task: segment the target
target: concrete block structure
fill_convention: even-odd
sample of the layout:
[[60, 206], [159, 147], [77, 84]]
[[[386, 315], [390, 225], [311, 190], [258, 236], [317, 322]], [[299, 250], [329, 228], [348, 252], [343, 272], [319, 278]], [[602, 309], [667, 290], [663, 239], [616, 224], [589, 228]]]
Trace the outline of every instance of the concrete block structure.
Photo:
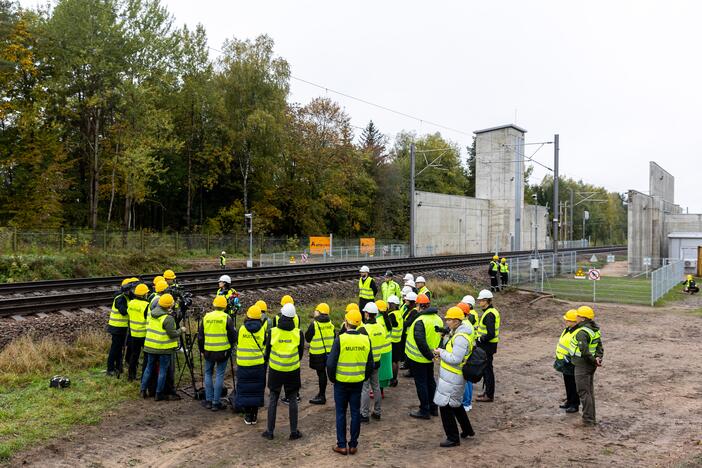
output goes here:
[[416, 215], [415, 242], [417, 255], [440, 255], [519, 250], [545, 249], [548, 225], [546, 206], [524, 205], [524, 172], [523, 151], [525, 130], [514, 125], [506, 125], [476, 131], [476, 198], [415, 191]]
[[[674, 204], [674, 177], [654, 162], [650, 162], [649, 179], [649, 194], [633, 190], [628, 191], [628, 245], [629, 273], [636, 273], [645, 270], [644, 258], [651, 258], [651, 268], [659, 268], [663, 263], [663, 259], [670, 258], [685, 259], [681, 247], [671, 247], [672, 240], [681, 238], [696, 239], [698, 232], [702, 238], [702, 214], [683, 214], [680, 206]], [[693, 245], [687, 240], [685, 248], [690, 249]], [[674, 232], [679, 234], [671, 237]]]

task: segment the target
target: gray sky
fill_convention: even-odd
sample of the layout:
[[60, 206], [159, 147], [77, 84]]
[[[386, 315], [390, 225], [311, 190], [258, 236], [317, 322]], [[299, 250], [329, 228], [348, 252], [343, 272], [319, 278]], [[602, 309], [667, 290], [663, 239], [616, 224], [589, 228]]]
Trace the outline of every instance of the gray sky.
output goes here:
[[[700, 61], [702, 2], [688, 1], [459, 1], [265, 1], [163, 0], [179, 24], [204, 24], [212, 47], [219, 48], [226, 38], [252, 38], [265, 32], [275, 40], [277, 53], [289, 61], [294, 76], [422, 118], [470, 133], [477, 129], [514, 122], [528, 130], [527, 142], [548, 141], [558, 132], [561, 140], [561, 174], [623, 192], [631, 188], [648, 192], [648, 161], [654, 160], [676, 177], [676, 202], [694, 212], [702, 212], [699, 184], [700, 150], [694, 136], [698, 130], [702, 75]], [[363, 127], [371, 118], [385, 134], [392, 136], [403, 129], [424, 133], [439, 130], [444, 136], [465, 146], [471, 142], [471, 136], [444, 130], [328, 93], [348, 111], [355, 126]], [[304, 103], [326, 92], [294, 79], [291, 83], [293, 101]], [[547, 145], [536, 154], [536, 159], [552, 166], [553, 148]], [[536, 166], [533, 183], [546, 173]]]

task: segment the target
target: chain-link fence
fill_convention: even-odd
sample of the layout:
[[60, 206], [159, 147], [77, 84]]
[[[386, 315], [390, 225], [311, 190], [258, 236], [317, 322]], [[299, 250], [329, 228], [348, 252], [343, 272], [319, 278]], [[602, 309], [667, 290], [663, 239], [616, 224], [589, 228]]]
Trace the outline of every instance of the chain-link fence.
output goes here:
[[651, 298], [650, 296], [651, 305], [653, 305], [662, 297], [675, 286], [680, 284], [684, 280], [685, 272], [684, 261], [676, 259], [666, 259], [667, 261], [665, 265], [651, 272]]
[[372, 249], [357, 247], [335, 247], [328, 251], [325, 250], [322, 254], [312, 254], [307, 251], [290, 251], [262, 254], [259, 256], [260, 266], [271, 266], [306, 263], [329, 263], [338, 262], [361, 261], [372, 259], [405, 258], [409, 255], [409, 244], [394, 243], [392, 244], [378, 244]]

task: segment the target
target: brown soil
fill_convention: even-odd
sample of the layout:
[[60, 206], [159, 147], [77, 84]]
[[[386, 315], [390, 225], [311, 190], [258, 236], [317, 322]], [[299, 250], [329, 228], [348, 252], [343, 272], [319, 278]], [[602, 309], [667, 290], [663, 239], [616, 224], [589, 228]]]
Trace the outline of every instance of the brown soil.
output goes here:
[[526, 306], [533, 296], [518, 292], [499, 297], [496, 302], [503, 316], [500, 348], [495, 360], [497, 391], [495, 403], [477, 403], [469, 416], [478, 435], [454, 449], [439, 449], [443, 434], [439, 418], [417, 422], [406, 415], [417, 402], [412, 380], [402, 378], [399, 387], [387, 390], [383, 406], [383, 421], [363, 425], [358, 455], [343, 458], [330, 450], [335, 441], [333, 398], [328, 388], [329, 403], [324, 408], [306, 404], [316, 391], [316, 379], [308, 368], [304, 367], [300, 428], [305, 438], [288, 442], [287, 408], [280, 408], [275, 441], [268, 442], [260, 436], [266, 422], [263, 410], [257, 426], [245, 426], [241, 418], [228, 412], [210, 413], [191, 400], [166, 403], [136, 400], [117, 408], [95, 427], [80, 428], [64, 437], [15, 457], [11, 463], [48, 466], [184, 466], [193, 464], [211, 466], [468, 466], [698, 466], [702, 465], [702, 384], [698, 342], [702, 332], [702, 317], [681, 311], [619, 305], [598, 305], [597, 320], [603, 331], [605, 362], [595, 378], [599, 425], [594, 428], [578, 428], [579, 416], [562, 413], [557, 407], [564, 395], [562, 379], [552, 368], [554, 347], [561, 329], [560, 316], [571, 304], [547, 299]]
[[616, 261], [618, 262], [609, 263], [605, 264], [600, 270], [602, 276], [613, 277], [624, 277], [628, 275], [628, 261]]

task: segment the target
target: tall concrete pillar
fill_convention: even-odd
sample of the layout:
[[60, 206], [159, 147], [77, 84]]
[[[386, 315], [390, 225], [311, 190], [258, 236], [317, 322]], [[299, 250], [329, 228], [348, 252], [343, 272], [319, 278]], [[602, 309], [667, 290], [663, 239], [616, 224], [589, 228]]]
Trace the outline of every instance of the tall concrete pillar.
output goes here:
[[476, 198], [488, 200], [490, 209], [488, 230], [489, 250], [507, 251], [512, 249], [522, 250], [522, 235], [531, 228], [523, 225], [524, 189], [524, 137], [526, 130], [515, 125], [509, 124], [475, 131], [476, 137]]

